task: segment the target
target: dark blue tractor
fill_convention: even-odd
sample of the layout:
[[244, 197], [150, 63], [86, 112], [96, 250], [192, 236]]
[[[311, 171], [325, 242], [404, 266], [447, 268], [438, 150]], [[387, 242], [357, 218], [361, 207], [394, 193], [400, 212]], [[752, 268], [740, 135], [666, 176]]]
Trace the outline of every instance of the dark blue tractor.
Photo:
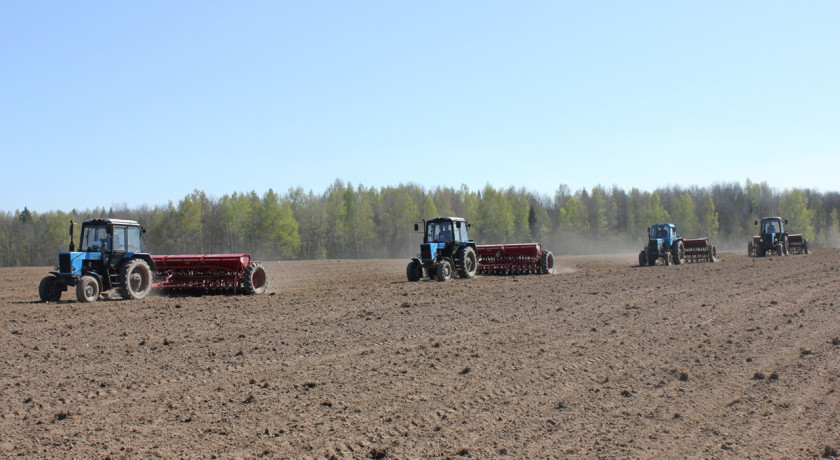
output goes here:
[[42, 301], [58, 301], [63, 293], [70, 286], [75, 286], [77, 299], [83, 302], [92, 302], [98, 300], [101, 294], [115, 289], [125, 299], [142, 299], [147, 296], [152, 286], [152, 277], [155, 267], [154, 262], [149, 254], [142, 252], [141, 236], [146, 230], [135, 221], [115, 219], [89, 219], [82, 223], [79, 251], [75, 250], [73, 233], [74, 225], [70, 225], [70, 243], [69, 252], [59, 252], [59, 264], [54, 272], [42, 279], [39, 286], [39, 295]]
[[450, 280], [455, 275], [464, 279], [473, 278], [477, 271], [478, 263], [475, 242], [469, 238], [468, 233], [469, 225], [465, 219], [456, 217], [438, 217], [414, 225], [415, 231], [424, 233], [423, 242], [420, 246], [420, 253], [410, 261], [406, 269], [408, 281], [418, 281], [426, 277], [440, 281]]
[[749, 255], [757, 257], [763, 257], [769, 252], [773, 252], [780, 256], [788, 255], [789, 250], [789, 237], [793, 236], [794, 246], [798, 247], [803, 244], [807, 252], [807, 241], [804, 240], [801, 235], [788, 235], [784, 227], [788, 222], [780, 217], [766, 217], [761, 219], [760, 223], [756, 220], [754, 225], [760, 225], [760, 234], [754, 237], [753, 241], [748, 244], [748, 251]]
[[665, 265], [678, 264], [682, 264], [685, 260], [685, 247], [683, 242], [683, 238], [676, 233], [676, 228], [674, 224], [656, 224], [648, 229], [649, 240], [647, 244], [639, 254], [639, 266], [649, 265], [652, 266], [661, 260]]

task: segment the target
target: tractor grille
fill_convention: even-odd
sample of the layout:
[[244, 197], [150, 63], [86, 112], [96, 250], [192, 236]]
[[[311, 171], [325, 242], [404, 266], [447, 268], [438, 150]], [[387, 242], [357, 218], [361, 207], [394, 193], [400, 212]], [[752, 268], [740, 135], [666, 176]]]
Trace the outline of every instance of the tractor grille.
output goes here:
[[71, 259], [69, 253], [63, 253], [59, 255], [59, 273], [71, 273]]
[[427, 260], [432, 258], [431, 251], [431, 246], [428, 244], [422, 244], [421, 247], [421, 259]]
[[651, 240], [650, 242], [649, 240], [648, 251], [650, 253], [658, 253], [658, 241], [656, 240]]

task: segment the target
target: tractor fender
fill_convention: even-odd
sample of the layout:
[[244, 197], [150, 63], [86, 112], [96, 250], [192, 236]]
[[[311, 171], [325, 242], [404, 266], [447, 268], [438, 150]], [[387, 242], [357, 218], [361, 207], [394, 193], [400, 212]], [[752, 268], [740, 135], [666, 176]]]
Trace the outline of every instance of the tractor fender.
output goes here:
[[135, 259], [141, 259], [145, 261], [148, 265], [152, 273], [156, 272], [156, 266], [150, 254], [146, 253], [127, 253], [124, 258], [120, 263], [120, 268], [125, 264]]
[[110, 287], [110, 285], [107, 290], [104, 285], [103, 284], [103, 280], [101, 276], [97, 273], [94, 271], [88, 271], [83, 274], [84, 276], [88, 276], [93, 277], [96, 281], [99, 287], [100, 292], [102, 292], [106, 291], [111, 288]]

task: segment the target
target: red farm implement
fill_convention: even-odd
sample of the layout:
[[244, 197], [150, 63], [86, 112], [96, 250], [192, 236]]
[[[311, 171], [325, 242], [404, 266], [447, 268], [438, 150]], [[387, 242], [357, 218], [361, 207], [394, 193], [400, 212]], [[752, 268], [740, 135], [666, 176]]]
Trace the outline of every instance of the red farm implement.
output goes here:
[[716, 247], [710, 243], [709, 238], [703, 238], [686, 238], [682, 240], [684, 245], [686, 262], [716, 262]]
[[476, 250], [478, 257], [478, 273], [488, 275], [551, 274], [554, 270], [554, 258], [551, 251], [541, 249], [540, 243], [520, 243], [518, 244], [507, 244], [477, 245]]
[[170, 292], [199, 293], [231, 293], [260, 294], [266, 291], [266, 274], [263, 265], [259, 262], [251, 262], [249, 254], [211, 254], [207, 255], [152, 255], [155, 266], [154, 288]]

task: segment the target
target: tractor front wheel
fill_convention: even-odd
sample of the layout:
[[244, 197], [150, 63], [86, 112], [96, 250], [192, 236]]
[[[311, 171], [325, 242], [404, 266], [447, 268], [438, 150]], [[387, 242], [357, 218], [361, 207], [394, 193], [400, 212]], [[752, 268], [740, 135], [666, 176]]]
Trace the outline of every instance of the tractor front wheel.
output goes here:
[[85, 275], [80, 278], [76, 285], [76, 295], [79, 302], [94, 302], [98, 300], [100, 293], [100, 289], [98, 281], [92, 276]]
[[123, 298], [134, 300], [141, 300], [147, 297], [151, 288], [151, 271], [147, 263], [141, 259], [134, 259], [124, 265], [121, 271], [121, 282], [120, 293]]
[[423, 276], [423, 270], [422, 266], [418, 261], [413, 260], [407, 265], [406, 272], [407, 278], [409, 282], [416, 282], [420, 280]]
[[452, 273], [452, 266], [448, 260], [444, 259], [436, 264], [435, 275], [435, 279], [440, 282], [443, 282], [451, 279]]
[[39, 293], [40, 299], [44, 302], [56, 302], [60, 300], [62, 291], [59, 280], [56, 276], [50, 275], [42, 279], [39, 285]]

